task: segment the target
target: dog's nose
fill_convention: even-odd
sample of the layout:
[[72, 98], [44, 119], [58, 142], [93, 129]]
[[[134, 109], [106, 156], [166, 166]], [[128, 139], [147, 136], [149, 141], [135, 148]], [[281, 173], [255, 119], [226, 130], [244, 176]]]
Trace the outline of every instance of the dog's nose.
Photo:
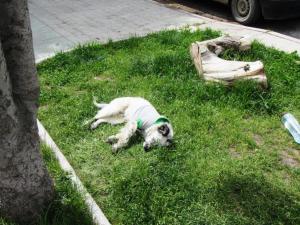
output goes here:
[[148, 145], [144, 145], [144, 150], [145, 152], [149, 152], [150, 150], [150, 146]]

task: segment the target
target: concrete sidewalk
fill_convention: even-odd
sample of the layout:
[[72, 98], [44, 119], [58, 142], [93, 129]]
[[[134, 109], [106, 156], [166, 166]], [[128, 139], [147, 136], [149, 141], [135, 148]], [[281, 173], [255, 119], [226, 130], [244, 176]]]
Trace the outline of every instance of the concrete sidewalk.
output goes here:
[[54, 55], [57, 52], [67, 50], [77, 45], [90, 41], [96, 41], [105, 42], [110, 39], [115, 40], [125, 39], [131, 36], [136, 35], [140, 36], [152, 32], [164, 29], [181, 27], [187, 25], [194, 27], [204, 28], [208, 27], [235, 35], [245, 35], [252, 39], [256, 39], [269, 46], [273, 46], [279, 49], [289, 52], [297, 51], [300, 55], [300, 40], [266, 30], [251, 28], [239, 25], [222, 22], [199, 16], [180, 10], [168, 8], [163, 5], [151, 0], [112, 0], [108, 1], [104, 0], [29, 0], [29, 7], [32, 26], [35, 55], [37, 62]]

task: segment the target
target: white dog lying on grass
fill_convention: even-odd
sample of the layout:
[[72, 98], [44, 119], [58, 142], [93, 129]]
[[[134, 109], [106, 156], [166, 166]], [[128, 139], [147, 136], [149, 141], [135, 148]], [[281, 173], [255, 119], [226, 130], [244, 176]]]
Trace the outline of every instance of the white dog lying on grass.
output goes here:
[[88, 122], [92, 122], [91, 129], [95, 129], [100, 123], [109, 123], [113, 125], [117, 124], [126, 123], [126, 125], [115, 135], [110, 136], [107, 140], [108, 143], [112, 144], [112, 150], [115, 154], [120, 149], [127, 146], [130, 139], [137, 131], [141, 131], [145, 141], [144, 140], [143, 146], [145, 151], [149, 151], [151, 147], [156, 145], [163, 146], [169, 146], [172, 144], [173, 136], [173, 129], [169, 120], [165, 117], [160, 115], [157, 111], [151, 104], [151, 103], [144, 99], [139, 97], [122, 97], [112, 100], [109, 104], [103, 103], [97, 103], [94, 98], [94, 105], [100, 109], [94, 118], [93, 118]]

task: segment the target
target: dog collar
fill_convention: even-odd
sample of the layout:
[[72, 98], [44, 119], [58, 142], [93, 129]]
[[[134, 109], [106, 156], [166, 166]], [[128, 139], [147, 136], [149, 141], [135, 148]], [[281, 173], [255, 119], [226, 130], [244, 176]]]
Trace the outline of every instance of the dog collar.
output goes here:
[[[162, 116], [160, 116], [154, 123], [155, 124], [164, 123], [166, 123], [164, 122], [169, 123], [169, 121], [166, 117]], [[137, 127], [138, 129], [142, 129], [143, 123], [143, 121], [139, 118], [137, 121]]]
[[160, 117], [156, 120], [154, 124], [164, 123], [165, 122], [169, 123], [169, 121], [166, 117], [162, 116]]

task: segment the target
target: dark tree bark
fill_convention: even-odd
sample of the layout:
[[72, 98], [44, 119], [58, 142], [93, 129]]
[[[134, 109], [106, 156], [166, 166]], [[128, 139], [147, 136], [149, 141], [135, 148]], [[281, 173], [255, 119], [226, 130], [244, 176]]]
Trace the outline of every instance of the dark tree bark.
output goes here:
[[36, 121], [38, 105], [39, 90], [39, 86], [35, 64], [27, 0], [0, 0], [0, 216], [11, 219], [20, 223], [29, 224], [37, 220], [42, 211], [53, 197], [53, 184], [44, 165], [39, 149], [39, 140]]

